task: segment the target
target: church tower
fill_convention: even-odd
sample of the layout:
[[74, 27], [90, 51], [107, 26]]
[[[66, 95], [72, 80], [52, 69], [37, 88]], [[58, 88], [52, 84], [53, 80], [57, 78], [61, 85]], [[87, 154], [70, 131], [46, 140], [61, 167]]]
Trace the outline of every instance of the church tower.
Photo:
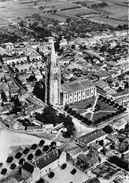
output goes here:
[[57, 56], [55, 52], [54, 42], [52, 38], [50, 41], [51, 47], [51, 52], [49, 57], [47, 69], [46, 73], [45, 86], [46, 90], [45, 88], [45, 103], [48, 104], [55, 105], [59, 105], [60, 103], [60, 86], [61, 82], [60, 73], [59, 62], [58, 64]]

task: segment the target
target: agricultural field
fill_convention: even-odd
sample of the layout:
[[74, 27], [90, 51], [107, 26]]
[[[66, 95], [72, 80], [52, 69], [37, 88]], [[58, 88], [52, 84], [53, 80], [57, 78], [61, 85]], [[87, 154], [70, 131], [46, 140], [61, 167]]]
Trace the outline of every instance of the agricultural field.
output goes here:
[[4, 8], [0, 9], [0, 13], [1, 17], [6, 18], [12, 18], [17, 17], [30, 15], [35, 13], [39, 13], [41, 11], [37, 11], [35, 8], [31, 7], [18, 7], [16, 6], [15, 8], [15, 6], [11, 8]]
[[80, 2], [78, 1], [83, 2], [85, 2], [90, 4], [91, 2], [91, 4], [99, 2], [98, 3], [104, 2], [111, 3], [120, 3], [127, 4], [128, 2], [128, 0], [67, 0], [70, 2]]
[[92, 10], [86, 9], [81, 8], [79, 9], [74, 10], [70, 10], [63, 12], [61, 12], [62, 16], [64, 14], [65, 16], [66, 14], [70, 16], [75, 16], [76, 18], [77, 15], [81, 15], [80, 16], [93, 14], [95, 12], [90, 11]]
[[97, 17], [93, 17], [87, 18], [88, 20], [100, 23], [108, 24], [112, 26], [114, 26], [123, 25], [127, 23], [127, 21], [123, 21], [111, 19], [100, 16], [95, 16]]
[[65, 20], [70, 16], [64, 16], [66, 15], [62, 16], [64, 15], [59, 15], [58, 13], [54, 14], [49, 14], [51, 13], [47, 14], [43, 14], [42, 17], [48, 18], [60, 21], [65, 22], [63, 21], [67, 21]]
[[0, 18], [0, 25], [8, 24], [10, 22], [8, 20], [1, 17]]
[[128, 8], [124, 6], [117, 5], [111, 4], [110, 6], [102, 8], [97, 8], [96, 10], [100, 12], [101, 13], [103, 13], [110, 16], [111, 17], [115, 18], [119, 18], [125, 16], [127, 20], [128, 16]]

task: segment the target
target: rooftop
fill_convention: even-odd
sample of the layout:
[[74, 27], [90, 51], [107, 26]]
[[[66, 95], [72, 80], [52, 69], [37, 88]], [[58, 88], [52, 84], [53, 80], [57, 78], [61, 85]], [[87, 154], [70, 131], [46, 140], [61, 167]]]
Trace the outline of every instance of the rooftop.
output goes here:
[[34, 170], [34, 165], [31, 164], [27, 162], [26, 161], [22, 167], [22, 169], [32, 174]]
[[100, 182], [98, 178], [91, 178], [93, 179], [89, 179], [84, 183], [100, 183]]
[[41, 169], [52, 163], [58, 159], [59, 159], [61, 152], [60, 150], [56, 149], [50, 152], [44, 156], [44, 155], [37, 160], [33, 163], [34, 165]]
[[81, 80], [76, 80], [72, 82], [63, 84], [62, 83], [61, 88], [62, 92], [69, 94], [75, 92], [83, 90], [87, 88], [93, 87], [93, 85], [88, 79], [85, 79]]
[[106, 133], [102, 130], [96, 130], [94, 131], [89, 133], [77, 139], [77, 143], [81, 143], [85, 145], [95, 140], [96, 139], [97, 139], [102, 136], [106, 135]]

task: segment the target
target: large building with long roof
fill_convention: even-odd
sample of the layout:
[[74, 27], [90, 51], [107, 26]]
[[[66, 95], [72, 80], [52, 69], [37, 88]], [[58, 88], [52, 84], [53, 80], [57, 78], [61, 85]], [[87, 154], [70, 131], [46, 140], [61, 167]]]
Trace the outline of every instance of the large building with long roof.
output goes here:
[[87, 99], [88, 98], [95, 96], [96, 96], [96, 89], [95, 85], [91, 83], [88, 79], [82, 79], [80, 80], [76, 80], [72, 82], [63, 84], [61, 86], [61, 97], [62, 95], [61, 99], [61, 101], [62, 99], [61, 104], [63, 104], [63, 105], [72, 103]]
[[53, 39], [50, 40], [51, 46], [51, 51], [49, 61], [45, 78], [45, 101], [46, 105], [48, 103], [52, 105], [59, 105], [63, 106], [66, 104], [68, 104], [84, 100], [91, 97], [96, 96], [96, 88], [94, 84], [87, 79], [79, 79], [72, 82], [61, 84], [61, 80], [60, 67], [58, 62], [57, 57], [55, 50]]
[[63, 164], [66, 163], [66, 152], [62, 151], [59, 149], [54, 149], [48, 153], [44, 155], [44, 154], [41, 156], [36, 160], [32, 162], [25, 162], [23, 165], [21, 169], [21, 173], [22, 177], [26, 179], [29, 182], [34, 183], [42, 177], [47, 174], [48, 174], [58, 167], [59, 167]]

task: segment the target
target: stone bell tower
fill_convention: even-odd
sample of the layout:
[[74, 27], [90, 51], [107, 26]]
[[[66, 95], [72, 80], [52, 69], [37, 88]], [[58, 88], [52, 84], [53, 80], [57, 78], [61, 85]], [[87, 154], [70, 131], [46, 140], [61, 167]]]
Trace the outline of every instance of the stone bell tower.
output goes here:
[[48, 62], [46, 74], [45, 89], [46, 87], [45, 96], [45, 103], [48, 104], [55, 105], [59, 105], [60, 103], [60, 87], [61, 83], [60, 70], [59, 64], [57, 59], [57, 55], [55, 51], [54, 42], [52, 38], [49, 41], [51, 45], [51, 50], [50, 55], [48, 59]]

